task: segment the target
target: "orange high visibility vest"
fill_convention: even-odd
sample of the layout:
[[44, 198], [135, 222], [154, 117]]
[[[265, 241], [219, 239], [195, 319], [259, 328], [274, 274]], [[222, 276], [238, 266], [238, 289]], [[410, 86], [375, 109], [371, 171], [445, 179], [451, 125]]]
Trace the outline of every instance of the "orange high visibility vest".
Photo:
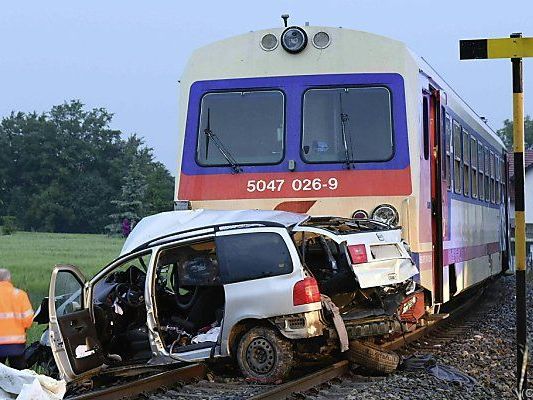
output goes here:
[[31, 326], [33, 317], [33, 310], [27, 294], [22, 290], [15, 288], [10, 281], [0, 281], [0, 345], [9, 344], [22, 344], [26, 342], [26, 330]]

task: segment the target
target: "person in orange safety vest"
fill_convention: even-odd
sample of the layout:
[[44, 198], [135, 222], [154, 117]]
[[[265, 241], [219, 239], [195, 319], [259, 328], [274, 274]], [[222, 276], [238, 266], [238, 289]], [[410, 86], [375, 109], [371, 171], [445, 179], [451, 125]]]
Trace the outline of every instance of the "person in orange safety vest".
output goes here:
[[26, 365], [24, 354], [26, 339], [26, 330], [31, 326], [34, 313], [27, 294], [22, 290], [15, 288], [11, 282], [11, 274], [9, 270], [5, 269], [0, 269], [0, 362], [5, 364], [7, 359], [11, 368], [24, 369]]

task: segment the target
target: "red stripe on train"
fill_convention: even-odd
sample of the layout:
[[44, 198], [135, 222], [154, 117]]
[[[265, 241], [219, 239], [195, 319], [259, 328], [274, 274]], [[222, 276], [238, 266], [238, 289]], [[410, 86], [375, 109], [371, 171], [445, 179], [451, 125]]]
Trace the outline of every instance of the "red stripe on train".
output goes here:
[[195, 175], [187, 175], [181, 172], [178, 193], [178, 199], [185, 200], [221, 200], [244, 199], [299, 198], [341, 197], [362, 196], [394, 196], [411, 194], [410, 167], [400, 170], [355, 170], [300, 172], [254, 173]]

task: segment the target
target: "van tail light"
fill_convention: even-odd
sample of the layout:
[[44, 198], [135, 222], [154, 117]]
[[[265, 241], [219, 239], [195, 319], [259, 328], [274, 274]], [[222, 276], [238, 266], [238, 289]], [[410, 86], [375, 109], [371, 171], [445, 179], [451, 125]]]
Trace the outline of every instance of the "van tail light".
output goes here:
[[294, 306], [312, 303], [319, 302], [321, 301], [320, 293], [318, 285], [316, 279], [312, 277], [308, 277], [298, 282], [294, 285], [293, 292], [293, 304]]
[[358, 244], [356, 245], [350, 245], [349, 244], [348, 249], [352, 263], [353, 264], [357, 264], [366, 263], [368, 260], [367, 255], [366, 248], [364, 244]]

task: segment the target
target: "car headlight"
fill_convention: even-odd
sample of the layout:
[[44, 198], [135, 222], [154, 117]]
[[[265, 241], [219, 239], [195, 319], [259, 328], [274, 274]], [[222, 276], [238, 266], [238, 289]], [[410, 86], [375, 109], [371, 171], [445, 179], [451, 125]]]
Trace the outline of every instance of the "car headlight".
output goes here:
[[396, 209], [392, 205], [386, 204], [382, 204], [375, 208], [372, 214], [372, 219], [385, 223], [391, 226], [396, 226], [399, 221], [399, 215]]
[[354, 219], [368, 219], [369, 217], [368, 213], [364, 210], [360, 209], [353, 212], [352, 217]]
[[299, 27], [293, 26], [289, 27], [282, 33], [281, 40], [282, 47], [288, 52], [293, 54], [301, 52], [306, 46], [308, 40], [307, 35], [303, 29]]

